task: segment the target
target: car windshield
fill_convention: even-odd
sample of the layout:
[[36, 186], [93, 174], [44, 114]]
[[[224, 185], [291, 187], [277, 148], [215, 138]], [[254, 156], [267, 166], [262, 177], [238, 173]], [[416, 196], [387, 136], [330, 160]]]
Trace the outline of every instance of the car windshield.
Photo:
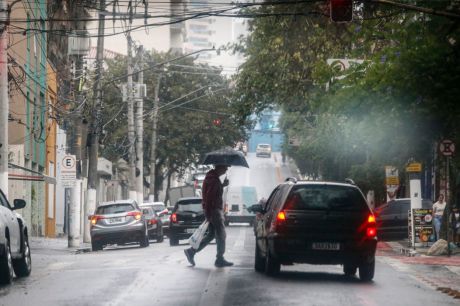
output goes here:
[[259, 148], [269, 148], [270, 146], [271, 145], [266, 145], [262, 144], [264, 145], [259, 145]]
[[294, 187], [291, 191], [284, 206], [284, 209], [289, 210], [342, 210], [357, 211], [367, 209], [367, 205], [364, 198], [357, 189], [344, 186], [328, 185], [300, 185]]
[[132, 204], [124, 203], [122, 204], [115, 204], [102, 206], [98, 208], [97, 207], [96, 214], [100, 215], [113, 214], [122, 213], [132, 211], [134, 210], [134, 206]]

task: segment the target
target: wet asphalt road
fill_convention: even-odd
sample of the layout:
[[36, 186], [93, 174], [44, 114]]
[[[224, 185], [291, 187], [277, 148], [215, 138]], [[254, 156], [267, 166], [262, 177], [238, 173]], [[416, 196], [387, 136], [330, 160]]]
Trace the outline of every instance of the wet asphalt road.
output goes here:
[[[361, 283], [358, 278], [345, 278], [341, 266], [324, 266], [298, 265], [283, 267], [279, 278], [270, 278], [253, 270], [254, 240], [252, 228], [238, 223], [227, 228], [227, 258], [236, 264], [232, 268], [218, 269], [213, 266], [216, 247], [213, 243], [196, 256], [197, 267], [189, 267], [182, 250], [187, 247], [186, 240], [176, 247], [170, 247], [167, 239], [162, 243], [153, 243], [147, 248], [142, 249], [137, 246], [111, 247], [99, 252], [75, 254], [63, 248], [33, 247], [33, 271], [30, 277], [13, 281], [13, 285], [0, 288], [0, 305], [227, 305], [383, 305], [387, 306], [426, 305], [459, 305], [458, 301], [433, 289], [414, 277], [409, 268], [385, 256], [378, 256], [374, 283]], [[289, 174], [289, 169], [280, 165], [272, 159], [258, 159], [249, 156], [251, 170], [232, 168], [229, 174], [230, 181], [241, 180], [243, 184], [256, 185], [260, 196], [267, 197], [274, 185]]]

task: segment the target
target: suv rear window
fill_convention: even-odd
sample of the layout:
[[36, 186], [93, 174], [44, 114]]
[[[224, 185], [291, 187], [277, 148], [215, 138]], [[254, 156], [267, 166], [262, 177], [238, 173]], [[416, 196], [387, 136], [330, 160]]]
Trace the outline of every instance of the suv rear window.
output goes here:
[[113, 214], [122, 213], [132, 211], [134, 210], [134, 208], [131, 204], [125, 203], [127, 204], [115, 204], [103, 206], [102, 206], [98, 208], [97, 207], [96, 214], [100, 215]]
[[175, 211], [183, 212], [187, 211], [192, 212], [202, 212], [203, 210], [202, 204], [201, 200], [198, 200], [195, 199], [191, 200], [183, 200], [179, 202], [177, 202], [177, 210]]
[[267, 144], [261, 144], [257, 146], [260, 148], [268, 148], [271, 146]]
[[289, 210], [324, 210], [347, 211], [359, 211], [368, 209], [367, 203], [360, 192], [357, 189], [344, 186], [330, 185], [299, 185], [293, 187], [284, 205], [284, 209]]

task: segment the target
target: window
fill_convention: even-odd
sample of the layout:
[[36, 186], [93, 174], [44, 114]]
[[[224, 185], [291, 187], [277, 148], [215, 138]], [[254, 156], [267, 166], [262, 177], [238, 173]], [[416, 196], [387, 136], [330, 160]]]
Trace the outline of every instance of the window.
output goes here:
[[367, 209], [367, 204], [361, 193], [356, 189], [343, 186], [325, 185], [299, 185], [294, 187], [293, 187], [285, 203], [284, 208], [290, 210], [321, 210], [358, 211]]
[[123, 213], [131, 211], [135, 210], [134, 209], [134, 208], [131, 204], [127, 203], [125, 204], [117, 204], [102, 206], [98, 208], [97, 209], [96, 214], [102, 215], [111, 214]]
[[3, 206], [7, 208], [11, 209], [11, 208], [6, 198], [3, 193], [3, 192], [0, 191], [0, 202], [1, 206]]
[[191, 200], [184, 200], [177, 203], [177, 211], [180, 212], [202, 212], [203, 210], [201, 199], [195, 199]]

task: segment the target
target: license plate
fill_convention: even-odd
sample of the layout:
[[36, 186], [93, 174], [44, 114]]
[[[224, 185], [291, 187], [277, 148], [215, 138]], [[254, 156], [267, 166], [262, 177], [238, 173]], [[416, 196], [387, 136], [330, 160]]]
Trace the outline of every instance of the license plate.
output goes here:
[[340, 243], [321, 242], [317, 242], [312, 244], [312, 249], [317, 250], [331, 250], [336, 251], [340, 250]]
[[196, 229], [186, 229], [186, 232], [189, 233], [194, 233]]
[[116, 223], [120, 223], [124, 222], [124, 217], [118, 217], [114, 218], [107, 219], [108, 221], [108, 223], [112, 224]]

